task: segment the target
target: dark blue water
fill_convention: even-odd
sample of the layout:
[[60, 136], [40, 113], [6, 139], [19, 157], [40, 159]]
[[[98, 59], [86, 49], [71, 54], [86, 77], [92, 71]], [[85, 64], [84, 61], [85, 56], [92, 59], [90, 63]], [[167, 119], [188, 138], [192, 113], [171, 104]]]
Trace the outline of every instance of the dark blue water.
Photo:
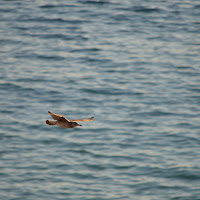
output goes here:
[[[69, 200], [195, 200], [200, 200], [200, 12], [200, 2], [195, 0], [151, 0], [90, 0], [46, 1], [32, 0], [22, 1], [18, 0], [6, 1], [1, 0], [0, 5], [0, 147], [0, 199], [5, 200]], [[47, 126], [44, 121], [49, 118], [48, 110], [65, 116], [70, 119], [76, 118], [95, 117], [95, 121], [82, 123], [83, 127], [71, 129], [64, 129], [57, 127]]]

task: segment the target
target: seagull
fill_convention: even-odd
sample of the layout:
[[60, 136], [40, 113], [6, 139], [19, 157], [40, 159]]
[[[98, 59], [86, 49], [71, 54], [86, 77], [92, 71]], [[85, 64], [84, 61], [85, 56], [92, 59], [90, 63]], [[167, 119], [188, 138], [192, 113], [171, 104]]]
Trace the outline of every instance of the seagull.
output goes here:
[[48, 112], [53, 119], [57, 121], [54, 121], [46, 120], [46, 124], [51, 125], [56, 125], [63, 128], [73, 128], [77, 126], [83, 126], [76, 121], [84, 121], [89, 122], [94, 120], [94, 117], [92, 117], [88, 119], [80, 119], [70, 120], [65, 117], [65, 116], [52, 113], [53, 112], [48, 111]]

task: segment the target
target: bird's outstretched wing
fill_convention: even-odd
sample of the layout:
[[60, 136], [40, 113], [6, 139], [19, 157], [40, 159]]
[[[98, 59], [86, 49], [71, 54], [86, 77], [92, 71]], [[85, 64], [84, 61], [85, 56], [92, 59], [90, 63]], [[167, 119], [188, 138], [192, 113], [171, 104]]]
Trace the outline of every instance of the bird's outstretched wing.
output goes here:
[[73, 122], [82, 121], [89, 122], [94, 120], [94, 117], [90, 117], [92, 118], [84, 119], [80, 119], [70, 120], [68, 121]]
[[69, 122], [69, 121], [65, 116], [52, 113], [53, 112], [48, 111], [48, 112], [53, 119], [58, 121]]

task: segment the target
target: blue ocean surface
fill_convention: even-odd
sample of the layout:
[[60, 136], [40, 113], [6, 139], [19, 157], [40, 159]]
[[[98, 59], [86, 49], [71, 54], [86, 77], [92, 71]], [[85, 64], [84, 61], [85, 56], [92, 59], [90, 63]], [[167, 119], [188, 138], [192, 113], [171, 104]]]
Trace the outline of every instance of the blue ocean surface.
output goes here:
[[[196, 0], [75, 0], [62, 1], [58, 0], [0, 0], [0, 146], [0, 199], [5, 200], [188, 200], [200, 200], [200, 1]], [[96, 117], [93, 122], [81, 122], [83, 126], [72, 129], [65, 129], [55, 126], [49, 126], [44, 123], [52, 118], [48, 115], [49, 110], [55, 113], [65, 115], [68, 119]]]

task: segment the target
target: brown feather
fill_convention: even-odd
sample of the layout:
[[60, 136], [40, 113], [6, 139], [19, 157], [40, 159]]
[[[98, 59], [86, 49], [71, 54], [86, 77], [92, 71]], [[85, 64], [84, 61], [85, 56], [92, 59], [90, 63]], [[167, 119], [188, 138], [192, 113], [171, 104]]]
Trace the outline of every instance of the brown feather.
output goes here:
[[69, 122], [69, 120], [65, 118], [65, 116], [52, 113], [53, 112], [48, 111], [48, 112], [53, 119], [56, 120], [64, 122]]
[[80, 119], [70, 120], [70, 122], [74, 122], [81, 121], [89, 122], [94, 120], [94, 117], [92, 117], [88, 119]]

